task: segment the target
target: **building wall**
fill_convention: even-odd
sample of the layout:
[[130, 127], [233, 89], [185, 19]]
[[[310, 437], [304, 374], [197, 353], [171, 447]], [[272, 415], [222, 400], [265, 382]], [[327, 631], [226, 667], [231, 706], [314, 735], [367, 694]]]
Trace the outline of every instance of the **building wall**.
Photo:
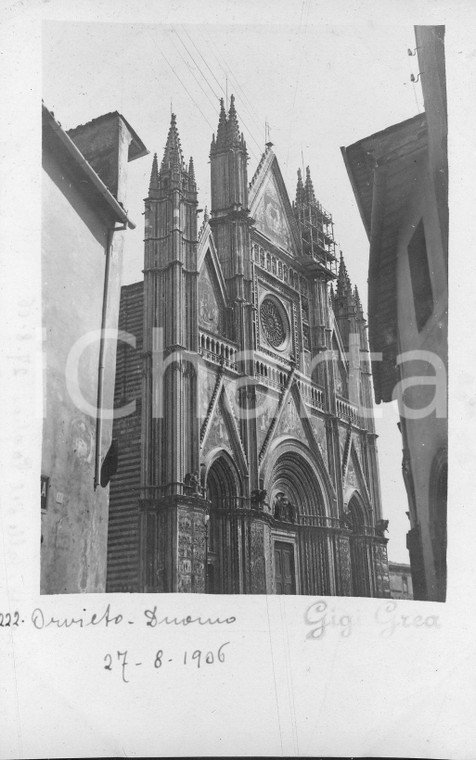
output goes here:
[[135, 346], [122, 341], [118, 344], [115, 389], [115, 408], [131, 412], [117, 418], [114, 423], [114, 436], [118, 445], [118, 470], [110, 485], [110, 497], [107, 566], [107, 592], [136, 592], [140, 590], [138, 572], [139, 562], [138, 507], [140, 492], [141, 443], [142, 340], [143, 320], [143, 281], [122, 288], [120, 307], [119, 329], [135, 339]]
[[[96, 421], [94, 411], [97, 393], [99, 340], [97, 335], [81, 356], [78, 376], [81, 393], [92, 408], [89, 412], [79, 409], [68, 391], [66, 368], [73, 346], [91, 332], [100, 330], [103, 297], [107, 227], [113, 225], [99, 216], [79, 191], [74, 178], [48, 154], [44, 160], [42, 257], [43, 317], [45, 352], [45, 402], [42, 461], [42, 475], [49, 478], [47, 505], [42, 515], [42, 550], [41, 593], [101, 592], [105, 590], [108, 507], [108, 489], [93, 489]], [[106, 326], [117, 326], [122, 256], [122, 233], [116, 233], [111, 257], [109, 303]], [[116, 342], [107, 342], [104, 379], [104, 406], [112, 409], [115, 366]], [[100, 449], [105, 455], [111, 442], [112, 421], [105, 421]]]
[[389, 562], [390, 588], [391, 597], [397, 599], [413, 599], [413, 591], [411, 569], [410, 565]]
[[[402, 378], [410, 380], [411, 384], [405, 393], [405, 405], [410, 408], [423, 408], [434, 403], [436, 387], [438, 410], [424, 415], [421, 419], [408, 419], [408, 413], [403, 414], [402, 427], [408, 449], [416, 495], [416, 514], [412, 514], [412, 522], [420, 525], [428, 599], [442, 598], [435, 572], [432, 542], [432, 525], [435, 518], [432, 494], [434, 475], [433, 467], [438, 457], [447, 447], [447, 293], [446, 260], [442, 242], [442, 234], [433, 184], [427, 162], [421, 168], [416, 188], [409, 198], [408, 205], [400, 226], [397, 260], [397, 273], [399, 352], [426, 351], [439, 368], [438, 380], [430, 380], [430, 385], [423, 385], [409, 378], [435, 376], [435, 365], [426, 362], [410, 361], [401, 363]], [[433, 312], [421, 330], [417, 328], [412, 282], [409, 263], [408, 245], [421, 218], [423, 221], [434, 306]]]

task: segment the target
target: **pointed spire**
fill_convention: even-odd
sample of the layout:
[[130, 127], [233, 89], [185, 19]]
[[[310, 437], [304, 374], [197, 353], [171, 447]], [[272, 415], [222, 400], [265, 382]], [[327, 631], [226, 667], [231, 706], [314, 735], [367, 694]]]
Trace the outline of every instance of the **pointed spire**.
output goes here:
[[297, 169], [297, 173], [298, 181], [297, 179], [296, 198], [296, 205], [302, 204], [304, 197], [304, 186], [302, 180], [302, 174], [301, 169]]
[[358, 311], [362, 314], [363, 314], [363, 310], [357, 286], [355, 284], [354, 289], [354, 294], [353, 292], [355, 304], [357, 308]]
[[236, 109], [235, 106], [235, 98], [233, 93], [230, 98], [230, 105], [228, 117], [228, 136], [228, 141], [229, 145], [233, 145], [240, 140], [240, 132]]
[[193, 182], [195, 181], [194, 165], [193, 161], [193, 157], [190, 157], [188, 171], [190, 180]]
[[246, 144], [244, 140], [243, 135], [240, 131], [236, 109], [234, 95], [231, 94], [229, 111], [227, 116], [223, 98], [220, 99], [220, 112], [218, 125], [216, 135], [213, 135], [211, 147], [211, 152], [214, 153], [231, 148], [238, 147], [246, 151]]
[[172, 114], [168, 135], [161, 167], [161, 171], [174, 168], [182, 168], [183, 164], [183, 158], [179, 135], [178, 133], [175, 114]]
[[157, 153], [155, 153], [153, 159], [151, 172], [149, 186], [149, 194], [159, 188], [159, 183], [158, 164]]
[[224, 102], [224, 98], [220, 98], [220, 112], [219, 119], [216, 136], [216, 147], [223, 147], [226, 142], [227, 120]]
[[306, 201], [315, 203], [316, 201], [313, 185], [310, 173], [310, 169], [308, 165], [306, 168], [306, 178], [305, 183]]
[[337, 297], [352, 295], [352, 287], [343, 256], [342, 251], [340, 253], [340, 261], [338, 277], [337, 284]]

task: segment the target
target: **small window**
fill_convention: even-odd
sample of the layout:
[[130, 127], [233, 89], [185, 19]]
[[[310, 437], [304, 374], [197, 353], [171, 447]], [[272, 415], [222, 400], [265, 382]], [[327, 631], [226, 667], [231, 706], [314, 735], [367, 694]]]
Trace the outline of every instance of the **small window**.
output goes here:
[[49, 484], [49, 477], [41, 475], [41, 510], [47, 510], [47, 504]]
[[416, 320], [418, 331], [421, 331], [431, 315], [433, 311], [433, 297], [423, 222], [421, 219], [417, 226], [408, 246], [408, 254], [415, 310]]

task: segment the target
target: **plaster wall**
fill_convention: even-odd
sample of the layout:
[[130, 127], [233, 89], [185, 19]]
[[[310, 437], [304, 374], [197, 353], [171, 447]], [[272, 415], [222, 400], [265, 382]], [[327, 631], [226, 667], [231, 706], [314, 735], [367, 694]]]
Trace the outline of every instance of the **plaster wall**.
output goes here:
[[[101, 592], [105, 590], [108, 510], [108, 489], [94, 488], [94, 472], [96, 417], [95, 413], [98, 379], [99, 336], [103, 298], [107, 228], [113, 226], [113, 221], [101, 217], [80, 191], [73, 177], [48, 154], [44, 159], [42, 241], [42, 272], [45, 381], [42, 462], [42, 475], [49, 477], [47, 504], [42, 516], [41, 593]], [[111, 258], [107, 327], [117, 327], [122, 257], [122, 233], [115, 233]], [[89, 334], [92, 339], [81, 355], [78, 367], [78, 388], [91, 410], [81, 409], [69, 392], [67, 378], [67, 363], [74, 346]], [[112, 409], [115, 371], [116, 341], [108, 340], [106, 345], [104, 379], [104, 408]], [[112, 421], [105, 420], [101, 444], [101, 461], [106, 454], [111, 441]]]
[[[420, 384], [416, 378], [435, 376], [435, 366], [425, 361], [406, 361], [401, 364], [402, 379], [415, 379], [404, 395], [405, 405], [411, 409], [420, 409], [431, 405], [435, 397], [435, 390], [442, 402], [436, 412], [432, 411], [417, 419], [409, 418], [408, 412], [403, 412], [405, 429], [416, 493], [416, 515], [412, 515], [412, 521], [420, 521], [426, 579], [429, 599], [434, 599], [436, 594], [436, 581], [430, 533], [431, 509], [430, 497], [432, 464], [438, 452], [447, 448], [447, 306], [448, 302], [446, 268], [441, 229], [433, 183], [426, 164], [421, 169], [416, 186], [408, 201], [400, 229], [398, 246], [397, 273], [399, 352], [416, 351], [430, 352], [436, 365], [440, 359], [442, 364], [438, 379], [434, 377], [430, 385]], [[421, 218], [423, 220], [434, 306], [432, 314], [419, 332], [417, 326], [407, 246]], [[402, 404], [399, 411], [402, 417]]]

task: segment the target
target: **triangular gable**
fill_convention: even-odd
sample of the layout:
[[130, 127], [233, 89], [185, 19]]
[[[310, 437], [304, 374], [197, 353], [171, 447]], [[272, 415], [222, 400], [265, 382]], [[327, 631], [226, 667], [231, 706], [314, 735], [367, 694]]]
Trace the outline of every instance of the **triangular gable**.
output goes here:
[[218, 448], [222, 448], [228, 451], [235, 461], [242, 472], [246, 473], [248, 469], [247, 463], [243, 448], [229, 400], [223, 386], [216, 401], [205, 435], [202, 446], [202, 456], [206, 454], [213, 449]]
[[255, 222], [255, 228], [277, 246], [293, 255], [297, 255], [299, 248], [299, 238], [289, 198], [278, 163], [273, 151], [269, 150], [266, 154], [262, 164], [253, 179], [250, 191], [250, 213]]
[[216, 284], [220, 292], [223, 305], [226, 305], [228, 299], [226, 283], [224, 278], [210, 226], [207, 224], [201, 236], [198, 251], [197, 269], [201, 272], [206, 263], [210, 267], [216, 280]]
[[314, 458], [325, 481], [328, 490], [335, 498], [335, 488], [329, 475], [328, 468], [325, 458], [327, 451], [327, 444], [326, 447], [326, 452], [324, 453], [316, 428], [303, 400], [302, 395], [296, 382], [292, 387], [292, 392], [297, 408], [301, 410], [301, 423], [309, 446], [314, 456]]
[[274, 437], [278, 437], [284, 435], [297, 438], [301, 441], [307, 441], [308, 437], [299, 412], [299, 401], [297, 395], [295, 398], [294, 385], [284, 405], [276, 428]]
[[218, 260], [214, 260], [211, 247], [208, 247], [205, 254], [202, 259], [201, 267], [199, 271], [198, 290], [198, 313], [200, 326], [215, 333], [222, 333], [224, 329], [226, 301], [226, 292], [220, 266]]
[[348, 491], [350, 487], [357, 489], [360, 493], [365, 502], [366, 506], [370, 507], [370, 497], [366, 481], [358, 455], [353, 442], [352, 442], [346, 476], [346, 491]]
[[338, 330], [335, 330], [332, 337], [332, 350], [336, 352], [337, 356], [335, 356], [336, 366], [337, 371], [335, 379], [336, 381], [336, 389], [338, 394], [346, 398], [348, 395], [348, 386], [349, 380], [348, 363], [344, 353], [341, 339]]
[[348, 364], [348, 360], [345, 353], [343, 344], [341, 336], [336, 324], [334, 330], [332, 334], [332, 346], [333, 350], [337, 350], [339, 355], [337, 358], [341, 361], [347, 372]]
[[301, 395], [297, 383], [293, 381], [281, 408], [278, 412], [279, 418], [271, 438], [275, 440], [282, 436], [294, 438], [307, 445], [322, 476], [328, 492], [335, 499], [335, 487], [331, 480], [321, 447], [314, 432], [312, 422]]

